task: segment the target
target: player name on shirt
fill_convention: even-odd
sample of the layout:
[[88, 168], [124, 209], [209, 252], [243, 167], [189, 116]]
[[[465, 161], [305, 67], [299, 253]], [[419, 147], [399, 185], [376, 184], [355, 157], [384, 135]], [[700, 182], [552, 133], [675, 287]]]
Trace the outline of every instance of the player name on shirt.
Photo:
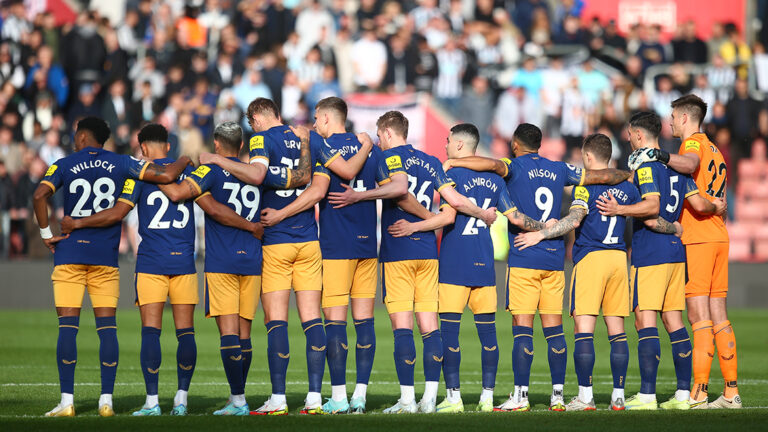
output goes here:
[[436, 176], [436, 169], [430, 165], [429, 161], [423, 159], [417, 156], [412, 156], [408, 158], [402, 163], [406, 171], [411, 167], [415, 165], [420, 166], [428, 171], [429, 175], [433, 177]]
[[533, 169], [528, 171], [528, 178], [532, 180], [532, 179], [537, 178], [544, 178], [549, 179], [553, 181], [557, 181], [557, 174], [547, 169], [540, 168], [538, 169]]
[[629, 199], [628, 195], [622, 190], [616, 187], [611, 187], [599, 195], [607, 199], [609, 198], [609, 194], [613, 196], [616, 200], [621, 202], [626, 203]]
[[499, 186], [494, 182], [487, 178], [481, 177], [475, 177], [469, 179], [466, 183], [461, 185], [461, 189], [465, 194], [475, 188], [476, 186], [490, 188], [493, 192], [497, 192]]
[[94, 168], [102, 168], [106, 170], [111, 173], [115, 167], [113, 163], [103, 160], [93, 160], [89, 161], [81, 162], [74, 166], [69, 169], [73, 174], [77, 174], [84, 170]]

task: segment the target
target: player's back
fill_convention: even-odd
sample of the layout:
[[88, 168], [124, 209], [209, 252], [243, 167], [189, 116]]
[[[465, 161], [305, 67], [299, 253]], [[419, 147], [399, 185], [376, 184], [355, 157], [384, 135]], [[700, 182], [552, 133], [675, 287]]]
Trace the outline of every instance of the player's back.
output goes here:
[[627, 180], [615, 186], [602, 185], [578, 186], [574, 188], [573, 196], [574, 200], [572, 206], [586, 206], [588, 212], [580, 225], [575, 232], [575, 241], [573, 247], [573, 260], [576, 264], [589, 253], [593, 251], [610, 249], [627, 251], [624, 236], [627, 218], [622, 216], [602, 216], [597, 207], [598, 198], [603, 197], [608, 198], [609, 194], [613, 196], [620, 205], [630, 205], [639, 202], [639, 194], [636, 187]]
[[[722, 154], [715, 144], [711, 142], [704, 133], [696, 133], [681, 143], [680, 154], [694, 153], [699, 156], [700, 162], [693, 176], [699, 190], [704, 197], [711, 201], [717, 198], [724, 198], [725, 194], [727, 177], [727, 168]], [[687, 201], [684, 206], [680, 220], [684, 228], [682, 239], [684, 244], [711, 242], [728, 242], [728, 233], [723, 218], [715, 215], [700, 215], [693, 210]]]
[[[261, 241], [256, 238], [249, 232], [221, 224], [206, 214], [205, 219], [205, 240], [206, 244], [205, 265], [206, 272], [246, 275], [261, 275], [262, 255]], [[262, 197], [261, 188], [256, 186], [244, 183], [228, 172], [215, 165], [202, 165], [189, 176], [194, 180], [218, 202], [228, 206], [245, 219], [252, 222], [258, 222], [260, 218], [260, 202]], [[228, 159], [240, 162], [237, 158], [232, 157]]]
[[[439, 265], [439, 282], [465, 286], [488, 286], [495, 285], [495, 276], [493, 247], [489, 227], [481, 220], [462, 213], [457, 213], [454, 223], [444, 228], [440, 248]], [[483, 209], [496, 207], [502, 210], [500, 203], [502, 195], [506, 197], [504, 206], [511, 208], [504, 180], [496, 174], [487, 172], [476, 172], [469, 169], [456, 167], [445, 172], [456, 184], [457, 191]], [[448, 204], [441, 201], [441, 207]]]
[[[112, 207], [121, 193], [121, 188], [126, 178], [139, 178], [148, 165], [143, 161], [95, 147], [88, 147], [80, 151], [61, 159], [49, 168], [42, 182], [51, 186], [54, 190], [61, 189], [64, 196], [64, 213], [76, 219], [89, 216]], [[68, 264], [83, 264], [117, 266], [119, 241], [121, 232], [121, 222], [110, 226], [101, 228], [87, 228], [73, 231], [69, 237], [59, 242], [54, 257], [55, 265]]]
[[[196, 273], [194, 262], [195, 222], [193, 201], [172, 203], [157, 185], [128, 179], [125, 183], [120, 199], [136, 204], [139, 221], [139, 233], [142, 239], [138, 249], [136, 267], [136, 273], [142, 273], [170, 275]], [[164, 166], [175, 162], [171, 157], [153, 160], [156, 165]], [[191, 173], [193, 168], [188, 166], [178, 179], [179, 183]]]
[[[365, 200], [346, 207], [336, 208], [329, 204], [326, 197], [319, 202], [320, 216], [319, 222], [320, 228], [319, 238], [323, 259], [352, 259], [375, 258], [377, 254], [377, 245], [376, 228], [377, 218], [376, 201]], [[330, 180], [328, 192], [344, 192], [343, 183], [358, 191], [365, 191], [376, 187], [376, 170], [381, 151], [380, 147], [374, 146], [360, 172], [350, 181], [346, 181], [331, 171], [329, 173]], [[362, 146], [353, 133], [335, 134], [325, 139], [313, 132], [311, 139], [317, 140], [320, 151], [329, 154], [327, 166], [337, 157], [342, 157], [347, 160], [354, 156]]]
[[[639, 189], [642, 197], [654, 194], [659, 194], [659, 217], [671, 222], [677, 221], [681, 215], [684, 200], [692, 193], [696, 193], [695, 184], [691, 178], [674, 170], [659, 162], [643, 163], [635, 172], [635, 183]], [[658, 233], [647, 228], [642, 220], [634, 218], [633, 222], [632, 255], [632, 265], [636, 267], [679, 262], [685, 261], [685, 251], [681, 240], [673, 234]], [[651, 185], [655, 185], [655, 192], [651, 189], [645, 189]]]
[[[535, 154], [528, 154], [506, 161], [509, 172], [506, 178], [508, 190], [511, 198], [521, 212], [542, 223], [552, 218], [559, 219], [564, 186], [579, 185], [582, 179], [582, 170], [578, 168], [562, 162], [552, 161]], [[562, 237], [542, 241], [536, 245], [521, 251], [513, 246], [510, 247], [508, 262], [509, 266], [532, 269], [560, 271], [564, 269], [565, 247]], [[515, 236], [522, 231], [511, 223], [509, 227], [510, 243], [511, 245]]]
[[[443, 171], [442, 165], [438, 159], [419, 150], [415, 149], [410, 145], [402, 145], [382, 152], [377, 177], [380, 183], [390, 175], [382, 172], [404, 171], [407, 176], [410, 194], [414, 195], [419, 203], [427, 209], [431, 210], [434, 193], [441, 188], [452, 184]], [[417, 222], [421, 219], [399, 208], [395, 200], [382, 200], [381, 229], [382, 241], [380, 255], [380, 261], [384, 262], [406, 260], [429, 259], [437, 259], [436, 237], [434, 232], [419, 232], [406, 237], [396, 238], [388, 233], [387, 228], [401, 218], [411, 222]]]
[[[297, 168], [299, 164], [301, 145], [300, 139], [292, 132], [288, 126], [277, 126], [255, 135], [264, 137], [263, 143], [269, 159], [270, 170], [278, 171], [282, 168], [293, 169]], [[318, 240], [317, 226], [313, 207], [302, 212], [285, 219], [275, 226], [264, 228], [264, 245], [313, 241]], [[281, 209], [293, 202], [309, 185], [298, 188], [283, 190], [264, 188], [263, 208]], [[315, 167], [317, 150], [312, 148], [311, 167]]]

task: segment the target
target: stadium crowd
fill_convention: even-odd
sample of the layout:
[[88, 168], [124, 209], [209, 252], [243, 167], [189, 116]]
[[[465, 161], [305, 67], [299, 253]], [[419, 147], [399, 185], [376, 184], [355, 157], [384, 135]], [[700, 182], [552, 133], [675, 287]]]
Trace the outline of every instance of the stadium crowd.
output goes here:
[[[211, 148], [213, 126], [226, 120], [241, 120], [248, 103], [258, 96], [275, 99], [286, 123], [311, 124], [312, 108], [319, 99], [359, 92], [424, 92], [457, 121], [474, 122], [482, 132], [485, 151], [496, 156], [508, 156], [511, 134], [520, 121], [541, 125], [546, 138], [565, 142], [566, 159], [579, 163], [581, 139], [592, 132], [603, 132], [613, 139], [616, 164], [625, 168], [629, 147], [621, 132], [631, 113], [650, 109], [667, 119], [671, 101], [690, 91], [700, 95], [710, 106], [704, 127], [731, 163], [750, 155], [754, 141], [768, 139], [768, 107], [760, 100], [768, 85], [761, 77], [768, 68], [762, 34], [749, 46], [742, 30], [732, 23], [717, 23], [706, 41], [699, 39], [695, 22], [682, 22], [670, 42], [660, 39], [660, 26], [637, 24], [626, 34], [620, 34], [616, 23], [583, 20], [583, 0], [404, 0], [197, 0], [127, 0], [123, 22], [114, 22], [85, 7], [74, 22], [58, 26], [52, 12], [36, 13], [21, 1], [4, 1], [0, 10], [0, 242], [1, 256], [45, 255], [45, 249], [26, 233], [35, 229], [31, 211], [33, 190], [50, 164], [72, 151], [73, 126], [79, 118], [94, 115], [106, 119], [113, 134], [107, 148], [124, 154], [138, 154], [137, 129], [155, 120], [171, 131], [172, 157], [183, 153], [192, 157]], [[665, 150], [677, 151], [667, 120], [660, 141]]]

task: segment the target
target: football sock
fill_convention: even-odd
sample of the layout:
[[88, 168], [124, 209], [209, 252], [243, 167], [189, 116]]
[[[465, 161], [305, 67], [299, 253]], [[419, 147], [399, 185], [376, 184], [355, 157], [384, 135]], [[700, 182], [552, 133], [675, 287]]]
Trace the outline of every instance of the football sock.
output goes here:
[[63, 406], [72, 405], [73, 403], [73, 394], [71, 393], [62, 393], [61, 396], [60, 405]]
[[241, 407], [246, 405], [246, 401], [245, 396], [244, 394], [235, 394], [231, 395], [230, 399], [232, 403], [235, 407]]
[[246, 339], [239, 339], [240, 343], [242, 356], [243, 380], [244, 384], [247, 382], [247, 378], [251, 364], [252, 358], [252, 343], [250, 338]]
[[591, 385], [587, 386], [583, 386], [579, 385], [578, 395], [578, 399], [583, 402], [587, 403], [593, 400], [593, 388]]
[[[592, 387], [592, 377], [595, 361], [595, 350], [594, 346], [593, 333], [576, 333], [575, 336], [574, 353], [573, 351], [574, 362], [579, 388], [579, 399], [583, 402], [589, 402], [591, 399]], [[583, 388], [589, 387], [589, 399], [582, 398]]]
[[342, 383], [342, 385], [331, 385], [332, 394], [331, 398], [335, 401], [339, 402], [347, 400], [346, 385]]
[[459, 335], [461, 314], [455, 313], [440, 313], [440, 322], [443, 347], [443, 372], [446, 388], [450, 390], [455, 390], [460, 388], [460, 377], [459, 372], [461, 359], [461, 355], [459, 341]]
[[97, 330], [100, 341], [99, 353], [101, 366], [101, 394], [113, 394], [113, 392], [118, 362], [119, 356], [119, 349], [116, 331], [116, 318], [112, 316], [110, 317], [99, 317], [95, 318]]
[[[374, 317], [361, 320], [355, 320], [354, 323], [357, 338], [356, 343], [356, 354], [355, 358], [356, 364], [356, 381], [358, 385], [367, 385], [370, 379], [376, 347], [376, 340], [374, 322]], [[362, 391], [362, 397], [366, 397], [364, 388]], [[357, 386], [354, 394], [358, 394]]]
[[497, 340], [495, 321], [495, 313], [489, 313], [487, 314], [476, 314], [474, 318], [479, 339], [482, 346], [481, 357], [482, 379], [482, 387], [485, 389], [494, 389], [499, 361], [499, 352]]
[[714, 356], [715, 346], [713, 327], [713, 322], [710, 320], [704, 320], [692, 324], [693, 345], [692, 356], [692, 364], [694, 384], [694, 390], [693, 399], [699, 401], [707, 398], [707, 387], [711, 372], [712, 360]]
[[290, 356], [289, 351], [289, 341], [286, 321], [273, 321], [266, 323], [267, 335], [267, 351], [268, 363], [272, 388], [272, 395], [285, 395], [286, 381], [286, 375]]
[[735, 335], [732, 327], [730, 321], [727, 320], [714, 326], [713, 330], [715, 335], [715, 339], [721, 371], [725, 382], [725, 386], [723, 394], [726, 398], [731, 398], [738, 394], [737, 379], [737, 355]]
[[99, 398], [98, 405], [100, 407], [104, 405], [108, 405], [111, 407], [113, 404], [112, 394], [110, 393], [102, 393]]
[[71, 396], [74, 392], [74, 375], [77, 359], [77, 351], [76, 338], [79, 328], [79, 316], [63, 316], [58, 318], [59, 324], [57, 345], [57, 349], [56, 353], [60, 384], [60, 392]]
[[407, 386], [409, 385], [400, 385], [401, 393], [400, 402], [403, 404], [408, 404], [415, 400], [415, 390], [413, 385]]
[[528, 386], [515, 385], [514, 390], [512, 397], [514, 401], [519, 402], [523, 400], [528, 398]]
[[174, 398], [174, 407], [176, 406], [183, 405], [187, 406], [187, 401], [188, 391], [184, 390], [177, 390], [177, 392]]
[[402, 328], [394, 330], [394, 356], [396, 371], [401, 388], [405, 386], [413, 387], [414, 383], [414, 368], [416, 357], [415, 343], [413, 337], [413, 331], [410, 329]]
[[452, 389], [448, 388], [446, 394], [446, 400], [447, 400], [452, 403], [456, 403], [460, 401], [461, 399], [460, 389]]
[[[683, 327], [673, 332], [669, 333], [670, 341], [672, 348], [673, 361], [677, 378], [677, 390], [689, 392], [690, 390], [692, 367], [692, 348], [689, 336], [686, 328]], [[688, 399], [687, 393], [684, 400]]]
[[[146, 395], [158, 395], [159, 370], [161, 363], [161, 352], [160, 339], [161, 329], [155, 327], [143, 326], [141, 334], [140, 363], [145, 383]], [[148, 405], [149, 408], [155, 405]]]
[[513, 344], [512, 361], [514, 377], [514, 383], [516, 387], [521, 386], [528, 387], [530, 378], [531, 367], [534, 353], [533, 348], [533, 331], [532, 327], [518, 326], [513, 326], [514, 343]]
[[158, 405], [158, 397], [157, 393], [152, 395], [148, 394], [147, 393], [144, 407], [146, 408], [150, 408], [154, 407]]
[[629, 357], [629, 353], [626, 333], [619, 333], [621, 334], [609, 335], [610, 349], [610, 361], [613, 378], [613, 382], [614, 394], [618, 389], [622, 389], [621, 396], [623, 399], [623, 391], [625, 384], [625, 380], [628, 368]]
[[189, 389], [191, 380], [196, 364], [197, 350], [195, 338], [194, 327], [176, 329], [176, 335], [178, 343], [176, 355], [177, 363], [177, 370], [178, 390], [184, 392], [184, 400], [183, 404], [186, 405], [186, 393]]
[[356, 383], [355, 389], [353, 393], [352, 398], [361, 398], [366, 399], [367, 388], [367, 384]]
[[326, 352], [326, 335], [320, 318], [301, 323], [306, 339], [306, 354], [308, 374], [309, 392], [314, 393], [320, 393], [322, 386], [322, 380], [325, 368]]
[[436, 399], [439, 383], [438, 381], [425, 381], [425, 389], [423, 395], [423, 400], [430, 400], [434, 401]]
[[492, 388], [483, 388], [480, 397], [480, 401], [484, 401], [489, 400], [493, 402], [494, 389]]
[[624, 389], [622, 388], [614, 388], [612, 392], [611, 398], [612, 402], [617, 400], [618, 399], [624, 399], [625, 397]]
[[443, 345], [440, 329], [422, 334], [423, 346], [423, 364], [425, 380], [427, 382], [439, 382], [443, 359]]
[[657, 327], [648, 327], [638, 330], [638, 357], [641, 381], [640, 393], [647, 395], [655, 395], [656, 391], [656, 380], [660, 357], [660, 344]]
[[244, 389], [243, 372], [241, 347], [239, 344], [239, 335], [223, 335], [220, 339], [220, 352], [226, 377], [230, 387], [230, 392], [232, 396], [244, 394]]
[[[343, 321], [325, 320], [325, 329], [327, 340], [327, 352], [326, 352], [331, 384], [333, 387], [344, 386], [346, 382], [346, 368], [348, 351], [347, 328], [347, 322]], [[346, 392], [343, 398], [346, 399]]]
[[564, 385], [567, 362], [567, 347], [562, 325], [559, 326], [547, 327], [543, 329], [544, 334], [548, 345], [548, 355], [551, 377], [553, 385]]

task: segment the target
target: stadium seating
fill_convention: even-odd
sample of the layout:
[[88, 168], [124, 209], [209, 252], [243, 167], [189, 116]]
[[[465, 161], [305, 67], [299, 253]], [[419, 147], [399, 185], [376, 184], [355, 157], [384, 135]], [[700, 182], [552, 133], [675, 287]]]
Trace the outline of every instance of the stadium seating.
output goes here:
[[727, 224], [730, 237], [730, 247], [729, 258], [734, 261], [768, 261], [768, 227], [765, 223], [768, 219], [768, 188], [766, 184], [768, 180], [768, 163], [763, 153], [765, 148], [756, 143], [757, 149], [753, 149], [751, 158], [739, 161], [738, 166], [739, 181], [735, 189], [736, 194], [731, 212], [734, 216], [733, 223]]

